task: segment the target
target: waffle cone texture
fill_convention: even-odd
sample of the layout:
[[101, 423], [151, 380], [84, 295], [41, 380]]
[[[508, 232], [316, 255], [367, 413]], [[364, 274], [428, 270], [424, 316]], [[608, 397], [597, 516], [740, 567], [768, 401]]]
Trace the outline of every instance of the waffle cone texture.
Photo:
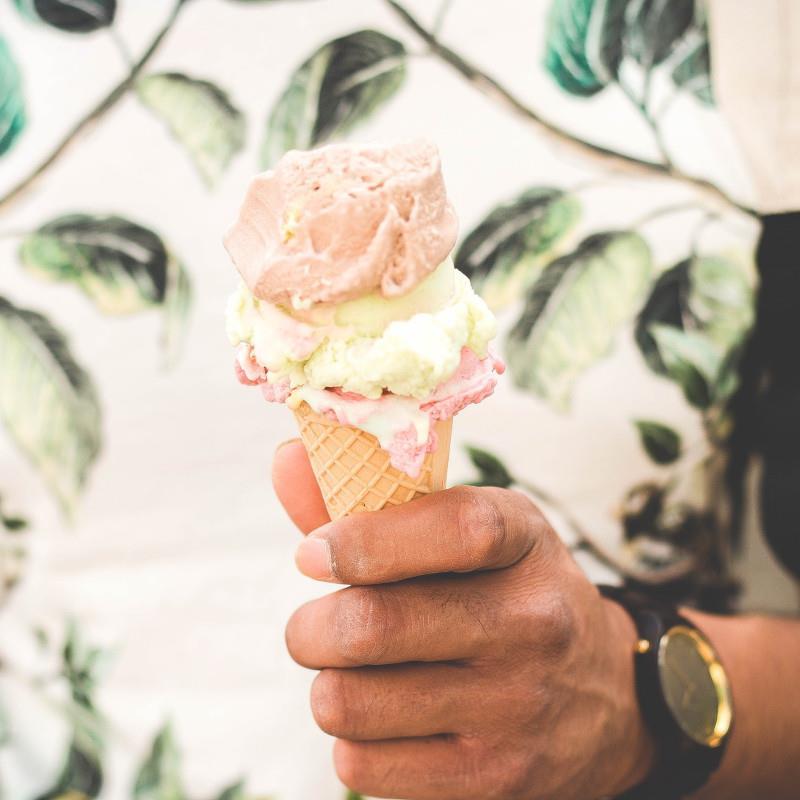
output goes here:
[[343, 425], [313, 411], [307, 404], [303, 403], [294, 411], [300, 433], [331, 519], [335, 519], [356, 513], [379, 510], [387, 506], [405, 503], [415, 498], [445, 488], [449, 456], [452, 419], [435, 423], [438, 446], [435, 451], [426, 455], [419, 477], [413, 478], [392, 466], [389, 455], [374, 436], [360, 429]]

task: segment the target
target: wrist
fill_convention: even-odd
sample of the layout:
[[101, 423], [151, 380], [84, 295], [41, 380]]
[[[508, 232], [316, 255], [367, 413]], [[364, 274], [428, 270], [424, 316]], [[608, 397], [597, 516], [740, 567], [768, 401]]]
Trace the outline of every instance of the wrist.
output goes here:
[[620, 703], [617, 728], [619, 734], [617, 770], [613, 784], [609, 786], [607, 794], [613, 797], [644, 781], [654, 766], [656, 750], [654, 741], [645, 723], [637, 697], [635, 678], [634, 653], [639, 638], [633, 621], [627, 611], [614, 601], [603, 598], [611, 636], [610, 641], [615, 643], [613, 673], [616, 677], [617, 693]]

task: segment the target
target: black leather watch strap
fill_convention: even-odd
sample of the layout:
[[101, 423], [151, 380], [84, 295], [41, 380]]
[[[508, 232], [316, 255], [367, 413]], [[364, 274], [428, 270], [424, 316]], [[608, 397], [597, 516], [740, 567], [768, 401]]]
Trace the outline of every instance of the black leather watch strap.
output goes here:
[[675, 608], [658, 602], [644, 594], [610, 586], [597, 586], [602, 595], [622, 605], [632, 617], [640, 639], [649, 643], [643, 652], [634, 652], [636, 689], [644, 720], [657, 745], [657, 759], [654, 768], [643, 783], [620, 796], [618, 800], [673, 800], [684, 797], [704, 785], [719, 765], [725, 748], [725, 741], [716, 747], [705, 746], [696, 742], [683, 732], [668, 706], [661, 685], [658, 662], [659, 646], [663, 635], [675, 626], [684, 626], [697, 631], [690, 621], [678, 614]]

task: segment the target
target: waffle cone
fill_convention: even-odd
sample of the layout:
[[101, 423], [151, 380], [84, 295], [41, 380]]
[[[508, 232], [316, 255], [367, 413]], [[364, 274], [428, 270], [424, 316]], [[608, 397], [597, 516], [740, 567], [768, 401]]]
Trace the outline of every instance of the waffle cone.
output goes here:
[[374, 436], [360, 429], [343, 425], [313, 411], [307, 404], [303, 403], [294, 412], [304, 444], [330, 516], [335, 519], [359, 512], [378, 510], [386, 506], [401, 504], [420, 496], [443, 489], [445, 485], [449, 455], [452, 419], [435, 423], [438, 444], [435, 451], [426, 455], [419, 477], [413, 478], [390, 465], [390, 457]]

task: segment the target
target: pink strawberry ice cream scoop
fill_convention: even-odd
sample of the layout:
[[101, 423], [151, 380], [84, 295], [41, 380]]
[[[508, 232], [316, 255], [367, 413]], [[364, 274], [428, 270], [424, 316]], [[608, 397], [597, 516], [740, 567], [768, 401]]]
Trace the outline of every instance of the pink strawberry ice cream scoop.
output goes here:
[[317, 304], [337, 303], [375, 292], [389, 299], [409, 292], [443, 262], [453, 248], [457, 237], [457, 219], [445, 191], [437, 147], [422, 140], [383, 146], [336, 144], [307, 152], [289, 151], [274, 168], [253, 178], [237, 220], [225, 238], [225, 246], [249, 290], [256, 297], [271, 304], [301, 310]]

